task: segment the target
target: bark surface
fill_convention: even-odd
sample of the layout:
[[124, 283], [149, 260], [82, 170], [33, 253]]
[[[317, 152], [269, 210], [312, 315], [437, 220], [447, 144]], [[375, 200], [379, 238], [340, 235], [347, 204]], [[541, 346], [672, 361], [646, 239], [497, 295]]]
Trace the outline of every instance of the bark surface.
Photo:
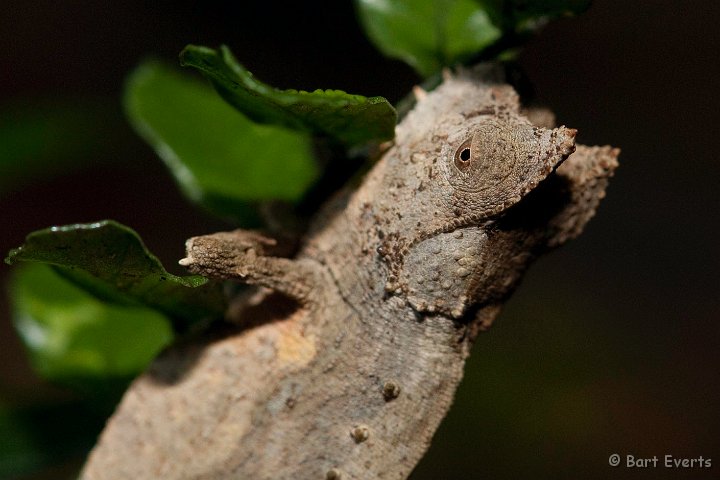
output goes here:
[[440, 87], [428, 94], [419, 91], [417, 104], [398, 126], [395, 142], [357, 188], [340, 193], [318, 215], [295, 257], [283, 258], [280, 244], [257, 233], [242, 231], [226, 232], [189, 239], [187, 257], [180, 262], [195, 273], [257, 285], [253, 294], [237, 299], [227, 314], [230, 322], [197, 339], [170, 348], [132, 385], [103, 433], [82, 474], [82, 479], [405, 479], [427, 449], [435, 431], [450, 406], [474, 337], [491, 324], [534, 257], [578, 235], [595, 211], [617, 162], [617, 148], [574, 146], [575, 130], [554, 127], [550, 111], [522, 110], [515, 92], [484, 67], [448, 76]]

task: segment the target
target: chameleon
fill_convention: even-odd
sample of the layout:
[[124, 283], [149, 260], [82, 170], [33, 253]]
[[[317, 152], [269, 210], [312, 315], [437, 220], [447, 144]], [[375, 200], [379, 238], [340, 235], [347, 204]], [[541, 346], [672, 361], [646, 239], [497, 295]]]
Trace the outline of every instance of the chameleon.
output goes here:
[[360, 183], [336, 194], [317, 214], [296, 251], [291, 252], [282, 242], [256, 231], [236, 230], [190, 238], [182, 265], [194, 273], [218, 280], [231, 280], [256, 286], [232, 302], [225, 323], [199, 338], [181, 342], [166, 351], [132, 384], [91, 454], [80, 478], [87, 480], [128, 478], [201, 479], [406, 479], [425, 451], [451, 404], [473, 342], [493, 322], [532, 260], [578, 235], [595, 212], [617, 165], [618, 148], [576, 145], [577, 130], [555, 125], [551, 111], [522, 107], [517, 93], [489, 66], [446, 72], [443, 82], [431, 92], [417, 91], [417, 103], [396, 127], [396, 138]]

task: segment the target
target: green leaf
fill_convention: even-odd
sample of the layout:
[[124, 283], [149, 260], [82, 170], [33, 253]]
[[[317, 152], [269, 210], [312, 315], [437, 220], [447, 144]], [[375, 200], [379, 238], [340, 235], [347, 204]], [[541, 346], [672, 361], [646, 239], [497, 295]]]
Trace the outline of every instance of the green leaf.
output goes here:
[[487, 11], [475, 0], [356, 0], [359, 17], [366, 32], [375, 45], [387, 56], [400, 59], [412, 66], [424, 77], [428, 77], [445, 66], [450, 66], [468, 59], [497, 41], [501, 35], [501, 30], [492, 23]]
[[397, 115], [393, 107], [382, 97], [368, 97], [348, 94], [339, 90], [316, 90], [312, 92], [276, 89], [255, 79], [252, 74], [240, 65], [227, 47], [221, 46], [219, 50], [198, 46], [189, 45], [180, 54], [181, 65], [195, 67], [206, 76], [225, 100], [253, 120], [262, 123], [281, 125], [295, 129], [308, 131], [335, 139], [349, 146], [371, 141], [385, 141], [393, 138]]
[[59, 272], [98, 296], [122, 304], [146, 305], [167, 314], [181, 322], [181, 327], [207, 318], [220, 316], [224, 310], [224, 301], [220, 284], [211, 282], [200, 276], [175, 276], [165, 270], [158, 259], [148, 251], [137, 234], [132, 229], [113, 221], [107, 220], [101, 222], [54, 227], [34, 232], [28, 235], [24, 244], [10, 252], [5, 262], [10, 264], [20, 261], [41, 262], [60, 267]]
[[516, 51], [516, 47], [525, 41], [529, 35], [536, 32], [552, 19], [584, 12], [589, 6], [592, 0], [355, 0], [360, 20], [368, 36], [385, 55], [405, 61], [426, 78], [444, 67], [481, 58], [496, 58], [511, 57]]
[[156, 62], [150, 61], [142, 64], [129, 76], [124, 95], [125, 110], [136, 131], [151, 145], [166, 164], [185, 194], [192, 200], [225, 217], [247, 219], [252, 202], [273, 199], [293, 201], [299, 199], [316, 177], [318, 172], [309, 135], [280, 127], [255, 124], [226, 104], [208, 85], [178, 73], [173, 69]]
[[16, 271], [11, 284], [11, 296], [15, 326], [28, 350], [35, 370], [46, 379], [77, 387], [85, 391], [112, 388], [112, 380], [120, 379], [121, 383], [142, 371], [158, 352], [172, 340], [173, 334], [167, 318], [156, 310], [145, 307], [109, 304], [98, 299], [64, 278], [48, 265], [30, 264]]

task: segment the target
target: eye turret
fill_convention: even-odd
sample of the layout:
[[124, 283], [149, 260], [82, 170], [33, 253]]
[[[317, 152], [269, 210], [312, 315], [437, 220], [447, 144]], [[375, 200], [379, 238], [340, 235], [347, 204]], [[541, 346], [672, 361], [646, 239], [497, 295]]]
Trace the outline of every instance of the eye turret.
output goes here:
[[523, 118], [486, 118], [467, 130], [468, 135], [454, 146], [450, 144], [446, 147], [447, 171], [448, 180], [453, 189], [453, 208], [475, 218], [492, 216], [516, 203], [556, 168], [574, 149], [575, 130], [562, 127], [552, 130], [535, 127]]

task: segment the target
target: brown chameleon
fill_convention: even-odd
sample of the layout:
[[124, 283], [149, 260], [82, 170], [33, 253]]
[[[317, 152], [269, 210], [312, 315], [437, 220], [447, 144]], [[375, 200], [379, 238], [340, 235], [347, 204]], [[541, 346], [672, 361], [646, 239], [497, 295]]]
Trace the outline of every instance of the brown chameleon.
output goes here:
[[196, 274], [258, 285], [254, 293], [237, 299], [228, 313], [229, 323], [202, 337], [170, 348], [131, 387], [101, 437], [82, 474], [82, 479], [404, 479], [420, 459], [451, 403], [473, 340], [492, 322], [531, 261], [540, 254], [578, 235], [597, 207], [617, 163], [617, 148], [575, 146], [576, 130], [553, 126], [552, 114], [544, 110], [522, 110], [515, 90], [499, 81], [486, 66], [447, 75], [443, 83], [429, 94], [418, 90], [418, 103], [397, 127], [395, 140], [358, 187], [339, 193], [317, 216], [293, 258], [283, 258], [281, 244], [258, 233], [239, 230], [189, 239], [183, 265]]

